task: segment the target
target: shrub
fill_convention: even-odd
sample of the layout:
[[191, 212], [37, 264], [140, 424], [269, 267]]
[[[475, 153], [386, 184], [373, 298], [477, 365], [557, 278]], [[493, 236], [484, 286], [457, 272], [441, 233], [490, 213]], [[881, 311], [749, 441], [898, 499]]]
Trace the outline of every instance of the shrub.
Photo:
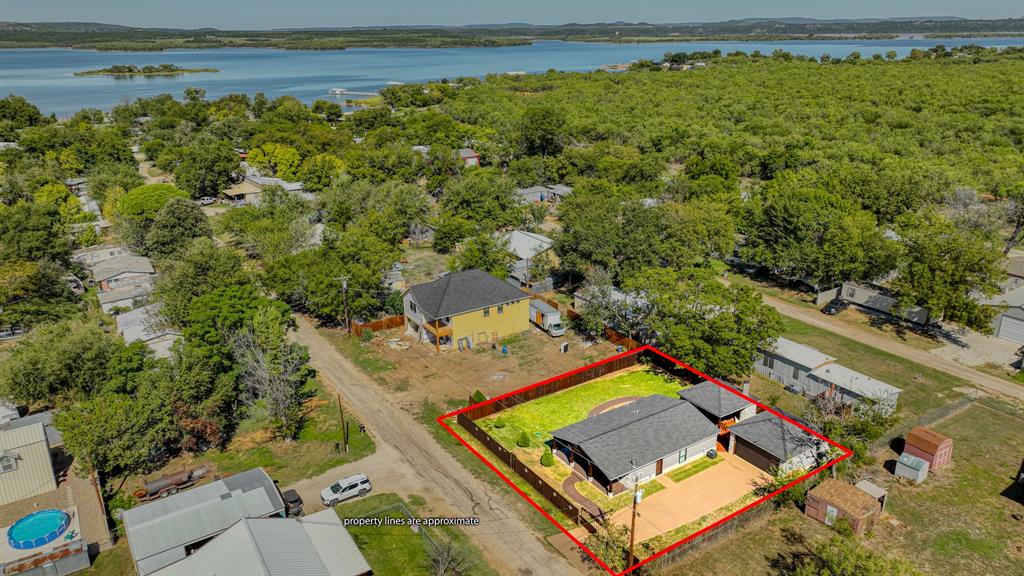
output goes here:
[[527, 433], [525, 432], [521, 432], [516, 441], [516, 444], [518, 447], [525, 448], [530, 446], [530, 439]]
[[493, 425], [495, 429], [503, 429], [507, 425], [505, 421], [502, 419], [496, 419]]
[[487, 399], [486, 395], [483, 394], [480, 390], [476, 390], [471, 397], [473, 405], [479, 403], [486, 401]]
[[549, 446], [545, 451], [540, 460], [541, 465], [545, 467], [551, 467], [554, 463], [554, 457]]
[[361, 332], [359, 337], [360, 341], [364, 342], [364, 343], [368, 342], [372, 340], [374, 336], [373, 330], [366, 329]]

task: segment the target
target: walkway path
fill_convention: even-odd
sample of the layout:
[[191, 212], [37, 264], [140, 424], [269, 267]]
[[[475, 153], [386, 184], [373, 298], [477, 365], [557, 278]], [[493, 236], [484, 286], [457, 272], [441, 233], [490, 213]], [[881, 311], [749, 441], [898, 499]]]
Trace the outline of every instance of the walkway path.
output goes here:
[[337, 351], [329, 341], [319, 334], [307, 318], [296, 316], [298, 329], [293, 338], [309, 348], [311, 363], [324, 383], [339, 393], [354, 410], [375, 441], [377, 454], [331, 471], [319, 478], [298, 483], [302, 492], [310, 493], [321, 482], [359, 470], [378, 470], [370, 476], [377, 492], [392, 486], [402, 492], [410, 490], [426, 498], [430, 505], [444, 514], [479, 517], [479, 526], [467, 526], [462, 528], [484, 552], [488, 564], [500, 573], [518, 576], [579, 575], [578, 571], [558, 553], [545, 546], [537, 534], [516, 512], [515, 494], [496, 489], [475, 477], [461, 465], [409, 414], [396, 405], [380, 387]]
[[593, 517], [597, 518], [601, 516], [601, 509], [597, 504], [584, 496], [576, 488], [576, 483], [584, 481], [573, 473], [563, 481], [562, 488], [563, 492], [571, 499], [575, 501], [590, 513]]
[[965, 380], [990, 393], [1019, 400], [1024, 400], [1024, 386], [987, 374], [945, 358], [936, 356], [926, 350], [922, 350], [850, 325], [832, 321], [818, 310], [795, 305], [775, 297], [763, 294], [764, 301], [784, 315], [794, 318], [808, 324], [849, 338]]
[[601, 404], [589, 411], [587, 418], [593, 417], [602, 413], [614, 407], [641, 399], [641, 396], [627, 396], [610, 400]]

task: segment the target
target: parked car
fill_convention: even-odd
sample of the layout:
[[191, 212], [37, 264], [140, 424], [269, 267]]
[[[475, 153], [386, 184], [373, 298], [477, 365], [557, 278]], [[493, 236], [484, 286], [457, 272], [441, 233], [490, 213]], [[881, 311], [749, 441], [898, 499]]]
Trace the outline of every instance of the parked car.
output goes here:
[[282, 492], [282, 498], [286, 506], [286, 513], [287, 517], [292, 518], [302, 517], [303, 513], [303, 501], [296, 490], [292, 489]]
[[834, 298], [825, 305], [821, 310], [825, 315], [835, 315], [845, 310], [849, 307], [849, 302], [841, 298]]
[[207, 206], [212, 204], [216, 202], [216, 199], [212, 197], [206, 196], [207, 197], [202, 197], [197, 200], [197, 203], [201, 206]]
[[332, 507], [343, 501], [359, 496], [364, 496], [372, 490], [372, 486], [368, 477], [364, 474], [359, 473], [342, 479], [321, 491], [321, 501], [325, 506]]

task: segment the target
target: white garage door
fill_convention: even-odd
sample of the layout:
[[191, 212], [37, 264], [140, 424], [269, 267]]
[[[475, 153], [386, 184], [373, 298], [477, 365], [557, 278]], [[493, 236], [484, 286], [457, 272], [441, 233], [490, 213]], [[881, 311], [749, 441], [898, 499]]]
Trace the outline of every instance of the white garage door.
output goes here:
[[1024, 343], [1024, 320], [1014, 318], [1004, 315], [1000, 323], [998, 337], [1020, 343]]

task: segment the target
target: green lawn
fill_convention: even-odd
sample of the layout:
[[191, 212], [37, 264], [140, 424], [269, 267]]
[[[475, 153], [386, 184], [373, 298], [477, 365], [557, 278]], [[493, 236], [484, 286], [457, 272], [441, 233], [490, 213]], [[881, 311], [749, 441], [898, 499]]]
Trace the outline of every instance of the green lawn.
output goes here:
[[[586, 481], [576, 483], [576, 487], [582, 495], [594, 502], [605, 512], [612, 512], [631, 505], [633, 496], [632, 491], [626, 491], [611, 498], [608, 497], [605, 492], [599, 489], [590, 482]], [[658, 480], [652, 480], [639, 486], [643, 491], [643, 496], [647, 497], [664, 489], [664, 487]], [[559, 464], [559, 468], [569, 471], [567, 467]]]
[[480, 426], [508, 449], [516, 449], [516, 439], [522, 431], [528, 434], [533, 446], [539, 446], [550, 438], [550, 432], [586, 418], [589, 411], [607, 401], [626, 396], [643, 396], [658, 394], [674, 397], [681, 386], [679, 380], [649, 371], [644, 370], [630, 372], [610, 378], [590, 382], [534, 400], [477, 421]]
[[374, 376], [382, 372], [386, 372], [395, 369], [395, 364], [381, 357], [371, 348], [360, 342], [358, 338], [352, 337], [342, 330], [321, 328], [317, 331], [332, 343], [336, 349], [360, 368], [363, 372]]
[[971, 387], [969, 382], [931, 368], [926, 367], [890, 353], [787, 317], [783, 317], [783, 336], [816, 349], [837, 358], [841, 364], [902, 389], [899, 401], [899, 416], [904, 418], [916, 416], [960, 398], [963, 394], [953, 389], [960, 387]]
[[222, 473], [236, 473], [255, 467], [262, 467], [284, 487], [298, 480], [316, 476], [339, 465], [359, 459], [372, 453], [376, 447], [368, 434], [359, 434], [359, 422], [352, 418], [351, 414], [346, 414], [350, 432], [349, 453], [334, 451], [334, 445], [343, 441], [337, 402], [322, 387], [318, 387], [316, 400], [307, 406], [316, 406], [307, 414], [304, 426], [295, 442], [271, 438], [261, 441], [259, 431], [240, 430], [238, 437], [226, 450], [211, 450], [198, 459], [207, 460]]
[[668, 474], [669, 478], [674, 482], [679, 482], [693, 476], [718, 464], [724, 460], [723, 456], [716, 455], [715, 459], [702, 458], [697, 461], [678, 468]]
[[[349, 526], [348, 530], [376, 576], [432, 576], [431, 563], [428, 550], [430, 545], [422, 534], [405, 525]], [[373, 515], [405, 520], [406, 516], [400, 509], [393, 509], [377, 514], [380, 509], [403, 501], [397, 494], [385, 493], [371, 496], [337, 506], [335, 510], [341, 519], [361, 517], [374, 513]], [[474, 568], [464, 576], [491, 576], [496, 573], [484, 562], [482, 554], [469, 540], [465, 533], [455, 527], [425, 528], [420, 526], [419, 530], [425, 530], [438, 543], [445, 539], [450, 539], [460, 545], [473, 560]], [[418, 510], [426, 503], [421, 497], [412, 496], [406, 506], [415, 515], [419, 516]]]
[[782, 384], [755, 372], [750, 375], [750, 393], [764, 403], [776, 408], [798, 415], [803, 414], [812, 407], [810, 400], [804, 396], [786, 391]]
[[136, 574], [134, 563], [132, 560], [127, 540], [122, 538], [113, 548], [100, 553], [93, 561], [91, 568], [78, 573], [76, 573], [82, 576], [127, 576]]
[[888, 511], [902, 523], [897, 540], [901, 554], [914, 557], [917, 562], [936, 574], [1024, 574], [1024, 562], [1020, 556], [1024, 543], [1021, 523], [1012, 518], [1012, 514], [1024, 514], [1024, 490], [1017, 488], [1015, 501], [1008, 490], [1021, 462], [1024, 439], [1024, 419], [977, 404], [933, 426], [937, 431], [952, 438], [954, 443], [953, 465], [933, 473], [920, 485], [890, 483]]

